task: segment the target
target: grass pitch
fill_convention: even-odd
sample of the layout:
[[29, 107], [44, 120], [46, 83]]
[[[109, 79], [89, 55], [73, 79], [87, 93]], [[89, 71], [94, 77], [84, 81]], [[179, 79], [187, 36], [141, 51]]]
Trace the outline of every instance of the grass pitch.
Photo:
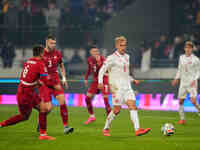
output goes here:
[[[152, 132], [146, 135], [140, 137], [136, 137], [131, 123], [129, 118], [129, 114], [128, 110], [122, 110], [121, 112], [112, 123], [111, 137], [106, 137], [102, 136], [102, 130], [105, 120], [105, 113], [104, 109], [95, 109], [97, 121], [92, 124], [88, 125], [83, 124], [86, 120], [88, 116], [86, 108], [75, 108], [69, 107], [70, 125], [75, 128], [75, 133], [68, 135], [63, 135], [63, 127], [59, 113], [59, 108], [55, 107], [53, 111], [48, 117], [48, 134], [57, 138], [55, 141], [38, 141], [38, 134], [36, 131], [37, 119], [37, 113], [35, 110], [28, 121], [10, 127], [0, 128], [0, 150], [108, 150], [157, 150], [200, 150], [200, 118], [194, 113], [186, 113], [187, 124], [183, 126], [176, 124], [178, 117], [178, 112], [145, 111], [139, 110], [139, 114], [141, 127], [152, 127]], [[1, 121], [17, 113], [17, 106], [10, 106], [0, 105], [0, 121]], [[162, 135], [161, 130], [161, 126], [168, 122], [173, 123], [176, 129], [175, 135], [168, 137]]]

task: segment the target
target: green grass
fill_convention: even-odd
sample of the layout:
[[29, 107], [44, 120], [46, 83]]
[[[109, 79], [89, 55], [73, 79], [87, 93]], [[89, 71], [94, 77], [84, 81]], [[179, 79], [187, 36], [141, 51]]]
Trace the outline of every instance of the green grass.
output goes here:
[[[0, 150], [70, 150], [107, 150], [105, 149], [114, 150], [184, 150], [200, 150], [200, 118], [194, 113], [186, 113], [187, 121], [187, 125], [182, 126], [180, 125], [176, 125], [178, 118], [178, 114], [174, 112], [146, 111], [139, 110], [140, 123], [143, 128], [150, 127], [152, 128], [152, 132], [144, 136], [136, 137], [131, 123], [129, 118], [129, 114], [128, 110], [122, 110], [118, 117], [114, 120], [112, 124], [111, 137], [106, 137], [102, 136], [102, 130], [105, 120], [104, 109], [95, 109], [97, 120], [96, 122], [87, 126], [82, 123], [87, 119], [88, 115], [85, 108], [69, 108], [70, 116], [70, 125], [75, 128], [75, 133], [68, 135], [63, 135], [63, 128], [59, 113], [58, 107], [56, 107], [48, 117], [48, 131], [49, 135], [56, 137], [56, 141], [38, 141], [38, 133], [36, 133], [37, 116], [37, 112], [33, 111], [31, 118], [27, 121], [10, 127], [0, 128]], [[17, 107], [13, 106], [6, 106], [0, 105], [0, 121], [1, 121], [17, 113]], [[167, 122], [173, 123], [176, 129], [175, 135], [168, 137], [162, 135], [160, 130], [162, 125]]]

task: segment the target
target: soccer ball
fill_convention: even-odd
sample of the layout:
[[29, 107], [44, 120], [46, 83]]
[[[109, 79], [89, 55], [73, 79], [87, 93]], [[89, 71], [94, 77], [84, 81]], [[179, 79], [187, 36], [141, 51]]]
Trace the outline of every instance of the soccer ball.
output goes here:
[[175, 133], [175, 129], [173, 125], [174, 124], [169, 123], [165, 123], [162, 127], [161, 130], [162, 134], [166, 136], [170, 136], [174, 134]]

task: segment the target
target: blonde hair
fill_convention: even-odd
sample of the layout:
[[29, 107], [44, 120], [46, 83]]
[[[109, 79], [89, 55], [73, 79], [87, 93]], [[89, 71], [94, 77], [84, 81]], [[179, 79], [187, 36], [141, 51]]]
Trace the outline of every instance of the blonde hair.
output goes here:
[[123, 36], [118, 36], [120, 37], [116, 37], [115, 40], [115, 44], [117, 44], [119, 42], [126, 41], [127, 43], [127, 39]]

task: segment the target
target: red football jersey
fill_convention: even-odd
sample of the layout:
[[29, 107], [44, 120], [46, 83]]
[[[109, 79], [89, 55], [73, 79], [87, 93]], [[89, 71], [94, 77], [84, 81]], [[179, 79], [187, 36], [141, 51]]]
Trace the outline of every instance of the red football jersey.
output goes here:
[[40, 79], [42, 82], [48, 86], [52, 86], [54, 84], [48, 79], [48, 75], [47, 70], [42, 60], [40, 59], [34, 58], [30, 58], [24, 65], [23, 69], [20, 76], [20, 82], [25, 85], [30, 86], [36, 85], [38, 80]]
[[[93, 79], [94, 81], [98, 81], [98, 74], [100, 69], [103, 64], [104, 60], [105, 62], [105, 58], [102, 54], [100, 57], [100, 61], [98, 63], [95, 58], [91, 56], [88, 58], [88, 68], [87, 72], [85, 76], [85, 80], [87, 80], [89, 75], [92, 74], [93, 74]], [[104, 77], [104, 80], [108, 78], [108, 77], [106, 74]]]
[[49, 74], [58, 73], [58, 65], [62, 63], [63, 62], [62, 60], [62, 56], [61, 52], [56, 49], [55, 49], [51, 51], [47, 51], [45, 48], [44, 51], [43, 60], [44, 62], [46, 67]]

